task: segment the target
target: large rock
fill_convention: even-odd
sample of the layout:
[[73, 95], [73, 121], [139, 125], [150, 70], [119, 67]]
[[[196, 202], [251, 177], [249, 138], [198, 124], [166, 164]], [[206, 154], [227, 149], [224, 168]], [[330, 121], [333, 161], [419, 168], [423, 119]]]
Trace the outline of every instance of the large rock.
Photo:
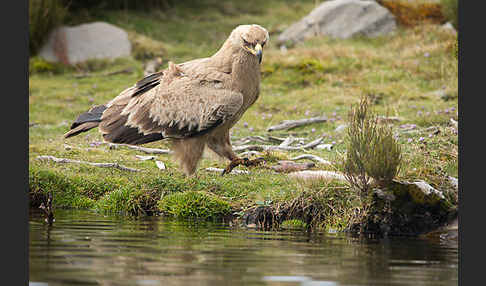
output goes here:
[[61, 62], [67, 64], [73, 64], [85, 61], [91, 59], [111, 59], [130, 55], [131, 51], [131, 44], [125, 31], [111, 24], [100, 22], [94, 22], [71, 27], [61, 26], [50, 33], [47, 43], [40, 49], [39, 56], [49, 61], [56, 62]]
[[304, 40], [310, 37], [321, 35], [344, 39], [359, 35], [373, 37], [388, 34], [396, 29], [396, 21], [394, 16], [385, 8], [373, 1], [347, 0], [334, 0], [324, 2], [299, 21], [293, 24], [288, 28], [277, 38], [280, 45], [296, 43]]

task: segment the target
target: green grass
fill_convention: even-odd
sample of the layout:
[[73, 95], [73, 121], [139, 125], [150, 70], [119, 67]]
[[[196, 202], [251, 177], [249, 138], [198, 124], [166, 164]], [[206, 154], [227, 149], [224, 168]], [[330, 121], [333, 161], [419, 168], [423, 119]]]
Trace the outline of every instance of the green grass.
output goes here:
[[[107, 21], [164, 44], [164, 63], [170, 60], [177, 62], [209, 56], [219, 48], [232, 29], [238, 24], [259, 23], [270, 31], [270, 44], [265, 47], [262, 66], [261, 96], [232, 129], [233, 140], [250, 135], [265, 135], [307, 137], [310, 141], [325, 134], [324, 143], [336, 143], [332, 152], [313, 149], [308, 152], [333, 162], [341, 162], [345, 151], [344, 132], [336, 132], [334, 128], [346, 123], [349, 110], [363, 96], [374, 98], [373, 110], [379, 115], [397, 116], [403, 120], [392, 124], [402, 148], [402, 167], [397, 177], [404, 180], [423, 179], [439, 189], [447, 176], [458, 176], [458, 137], [449, 124], [451, 118], [458, 120], [458, 74], [457, 61], [452, 52], [456, 37], [434, 25], [423, 25], [408, 29], [399, 29], [395, 34], [371, 39], [361, 38], [342, 40], [316, 38], [297, 45], [284, 53], [272, 41], [280, 31], [312, 10], [316, 2], [270, 1], [228, 1], [221, 5], [208, 0], [204, 7], [187, 7], [182, 4], [166, 12], [114, 12], [98, 11], [79, 19]], [[202, 159], [196, 177], [184, 178], [170, 155], [156, 155], [167, 167], [166, 171], [159, 170], [153, 161], [141, 161], [136, 158], [137, 152], [129, 149], [109, 149], [106, 145], [90, 146], [92, 142], [103, 140], [96, 129], [64, 141], [62, 135], [77, 116], [94, 105], [105, 103], [143, 76], [143, 61], [130, 57], [77, 68], [89, 71], [90, 77], [76, 78], [80, 71], [70, 68], [57, 72], [52, 71], [32, 72], [29, 77], [29, 122], [36, 124], [29, 128], [29, 182], [32, 204], [39, 203], [48, 191], [53, 191], [55, 207], [90, 208], [105, 212], [136, 214], [171, 213], [167, 207], [160, 208], [159, 201], [184, 203], [184, 192], [202, 193], [231, 208], [231, 213], [239, 213], [263, 201], [284, 205], [295, 199], [307, 198], [322, 202], [320, 221], [312, 224], [325, 228], [343, 228], [353, 217], [353, 210], [361, 205], [346, 183], [309, 185], [262, 167], [250, 169], [251, 174], [222, 176], [203, 170], [208, 167], [224, 168], [227, 163], [209, 154]], [[95, 162], [115, 162], [142, 171], [137, 173], [80, 165], [42, 162], [36, 159], [39, 154]], [[286, 119], [302, 119], [323, 114], [329, 117], [329, 122], [269, 133], [265, 129]], [[272, 160], [287, 159], [304, 152], [273, 152]], [[442, 88], [453, 96], [448, 101], [433, 94]], [[108, 76], [104, 74], [132, 67], [133, 73]], [[409, 133], [400, 131], [403, 124], [414, 124], [418, 127]], [[168, 148], [167, 142], [152, 142], [145, 147]], [[426, 129], [433, 125], [440, 131], [436, 135]], [[336, 170], [326, 165], [319, 165], [315, 169]], [[331, 197], [337, 204], [327, 204]]]

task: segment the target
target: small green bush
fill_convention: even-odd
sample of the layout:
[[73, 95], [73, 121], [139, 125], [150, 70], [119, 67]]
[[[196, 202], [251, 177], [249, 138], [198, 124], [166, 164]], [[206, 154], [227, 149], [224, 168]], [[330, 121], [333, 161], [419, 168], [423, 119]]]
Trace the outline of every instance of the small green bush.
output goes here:
[[442, 12], [447, 19], [449, 21], [450, 21], [455, 28], [458, 29], [458, 0], [441, 0]]
[[57, 26], [63, 23], [64, 18], [67, 14], [67, 8], [63, 4], [61, 0], [29, 0], [29, 50], [31, 56], [35, 55], [47, 39], [49, 32]]
[[167, 54], [166, 50], [164, 46], [161, 42], [148, 37], [144, 35], [133, 32], [128, 32], [129, 39], [132, 44], [132, 54], [135, 59], [140, 60], [147, 60], [152, 59], [158, 57], [164, 58]]
[[63, 72], [64, 71], [69, 69], [70, 68], [60, 63], [55, 63], [49, 62], [39, 57], [31, 57], [29, 60], [29, 74], [44, 73], [49, 73], [58, 74]]
[[344, 170], [346, 178], [351, 185], [360, 190], [363, 195], [369, 190], [372, 177], [379, 186], [383, 187], [390, 183], [398, 173], [401, 160], [401, 147], [393, 136], [392, 128], [385, 124], [379, 124], [376, 115], [369, 110], [369, 99], [365, 96], [358, 106], [353, 107], [350, 114], [350, 121], [346, 136], [347, 151], [344, 163]]
[[159, 202], [159, 208], [163, 213], [180, 218], [191, 218], [208, 219], [221, 217], [230, 213], [231, 209], [230, 204], [220, 199], [202, 192], [190, 191], [186, 192], [177, 192], [163, 197]]

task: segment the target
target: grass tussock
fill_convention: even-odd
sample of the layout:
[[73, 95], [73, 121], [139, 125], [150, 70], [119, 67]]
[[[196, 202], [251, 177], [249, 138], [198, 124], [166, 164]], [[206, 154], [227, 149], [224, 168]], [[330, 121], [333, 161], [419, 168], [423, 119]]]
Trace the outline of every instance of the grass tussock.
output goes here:
[[308, 230], [319, 231], [330, 231], [334, 230], [343, 231], [350, 225], [355, 222], [359, 221], [363, 213], [362, 208], [363, 205], [362, 200], [356, 192], [349, 192], [347, 186], [339, 182], [303, 182], [297, 191], [291, 195], [274, 203], [273, 209], [277, 210], [275, 215], [276, 217], [275, 221], [280, 221], [279, 227], [287, 228], [292, 227], [304, 227]]
[[352, 186], [363, 194], [367, 194], [370, 189], [370, 183], [372, 178], [379, 186], [385, 186], [391, 183], [398, 173], [402, 157], [401, 152], [401, 147], [394, 137], [392, 128], [386, 124], [379, 124], [377, 116], [372, 111], [369, 106], [369, 101], [368, 97], [363, 97], [358, 105], [352, 108], [349, 117], [349, 126], [347, 130], [346, 143], [347, 149], [344, 161], [344, 165], [345, 177]]
[[47, 35], [55, 28], [59, 25], [62, 24], [68, 12], [65, 4], [60, 0], [29, 0], [29, 50], [31, 55], [35, 55], [43, 45], [47, 39]]

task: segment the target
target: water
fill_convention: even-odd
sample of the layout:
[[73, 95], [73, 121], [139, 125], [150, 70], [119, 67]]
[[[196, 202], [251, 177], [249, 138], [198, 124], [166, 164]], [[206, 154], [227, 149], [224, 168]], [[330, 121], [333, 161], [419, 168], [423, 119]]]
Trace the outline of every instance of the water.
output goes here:
[[29, 220], [29, 275], [30, 285], [198, 285], [292, 285], [319, 286], [364, 285], [458, 285], [458, 252], [457, 241], [444, 243], [439, 240], [412, 238], [388, 239], [384, 240], [356, 238], [342, 234], [330, 234], [310, 235], [297, 231], [270, 232], [236, 229], [224, 224], [179, 222], [156, 217], [133, 219], [124, 217], [106, 216], [87, 211], [56, 210], [54, 226], [49, 226], [44, 222], [40, 212], [32, 211]]

